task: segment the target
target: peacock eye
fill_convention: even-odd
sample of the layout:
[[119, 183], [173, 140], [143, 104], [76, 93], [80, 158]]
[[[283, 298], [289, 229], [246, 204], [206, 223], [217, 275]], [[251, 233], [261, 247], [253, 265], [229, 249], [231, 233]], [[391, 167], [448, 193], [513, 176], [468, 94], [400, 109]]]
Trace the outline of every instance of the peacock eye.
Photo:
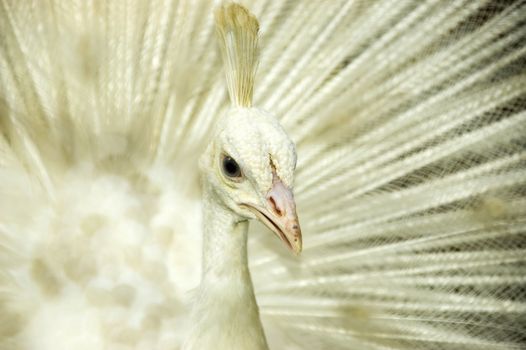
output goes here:
[[231, 157], [227, 155], [223, 155], [222, 162], [222, 168], [224, 175], [225, 175], [230, 178], [234, 179], [238, 179], [242, 177], [241, 169], [240, 168], [236, 161]]

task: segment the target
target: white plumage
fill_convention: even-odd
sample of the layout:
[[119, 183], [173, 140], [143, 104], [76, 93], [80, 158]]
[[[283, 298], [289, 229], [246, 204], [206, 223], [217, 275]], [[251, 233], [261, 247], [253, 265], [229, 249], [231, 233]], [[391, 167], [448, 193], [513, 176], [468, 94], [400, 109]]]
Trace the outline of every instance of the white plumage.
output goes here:
[[[526, 322], [526, 138], [526, 9], [523, 1], [298, 1], [242, 1], [259, 18], [261, 55], [254, 88], [254, 105], [275, 115], [296, 146], [298, 162], [293, 184], [303, 235], [303, 253], [293, 257], [267, 229], [252, 223], [248, 237], [249, 266], [262, 323], [269, 349], [522, 349]], [[2, 0], [0, 12], [0, 349], [179, 349], [194, 325], [189, 313], [195, 302], [201, 271], [202, 228], [204, 222], [198, 160], [214, 136], [213, 130], [230, 105], [214, 25], [214, 2], [205, 0], [21, 1]], [[219, 333], [232, 318], [226, 301], [205, 308], [220, 321], [210, 325], [210, 334]]]

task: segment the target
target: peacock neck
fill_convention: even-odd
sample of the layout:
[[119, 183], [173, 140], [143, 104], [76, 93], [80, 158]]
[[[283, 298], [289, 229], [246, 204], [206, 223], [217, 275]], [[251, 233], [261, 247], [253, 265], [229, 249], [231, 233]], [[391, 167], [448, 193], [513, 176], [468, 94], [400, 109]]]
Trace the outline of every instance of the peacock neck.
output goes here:
[[204, 219], [205, 224], [203, 242], [203, 256], [202, 283], [206, 283], [220, 279], [242, 279], [252, 288], [252, 284], [248, 268], [247, 251], [247, 241], [248, 221], [239, 219], [232, 211], [210, 197], [204, 201]]
[[248, 220], [243, 220], [221, 203], [209, 192], [205, 190], [204, 203], [204, 216], [203, 263], [201, 281], [192, 311], [192, 328], [183, 348], [185, 350], [204, 350], [219, 349], [242, 350], [268, 350], [261, 322], [248, 266], [247, 253], [247, 242]]

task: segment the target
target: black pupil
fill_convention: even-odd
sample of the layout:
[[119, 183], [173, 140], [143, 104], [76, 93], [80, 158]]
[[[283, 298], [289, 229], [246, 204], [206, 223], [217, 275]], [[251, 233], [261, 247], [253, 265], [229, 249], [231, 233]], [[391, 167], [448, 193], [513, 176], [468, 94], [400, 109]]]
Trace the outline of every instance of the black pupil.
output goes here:
[[223, 167], [225, 174], [231, 177], [236, 177], [240, 176], [240, 170], [239, 166], [236, 162], [235, 160], [228, 156], [224, 156], [226, 157], [223, 160]]

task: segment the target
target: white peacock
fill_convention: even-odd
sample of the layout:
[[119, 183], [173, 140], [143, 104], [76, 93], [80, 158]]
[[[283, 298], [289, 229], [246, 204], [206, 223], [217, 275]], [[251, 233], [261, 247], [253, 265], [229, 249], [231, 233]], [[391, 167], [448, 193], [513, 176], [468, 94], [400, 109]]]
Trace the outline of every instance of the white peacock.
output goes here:
[[477, 1], [256, 0], [224, 5], [205, 0], [67, 0], [2, 0], [0, 12], [0, 350], [120, 349], [286, 349], [520, 349], [525, 342], [526, 306], [526, 72], [526, 4], [522, 1]]

